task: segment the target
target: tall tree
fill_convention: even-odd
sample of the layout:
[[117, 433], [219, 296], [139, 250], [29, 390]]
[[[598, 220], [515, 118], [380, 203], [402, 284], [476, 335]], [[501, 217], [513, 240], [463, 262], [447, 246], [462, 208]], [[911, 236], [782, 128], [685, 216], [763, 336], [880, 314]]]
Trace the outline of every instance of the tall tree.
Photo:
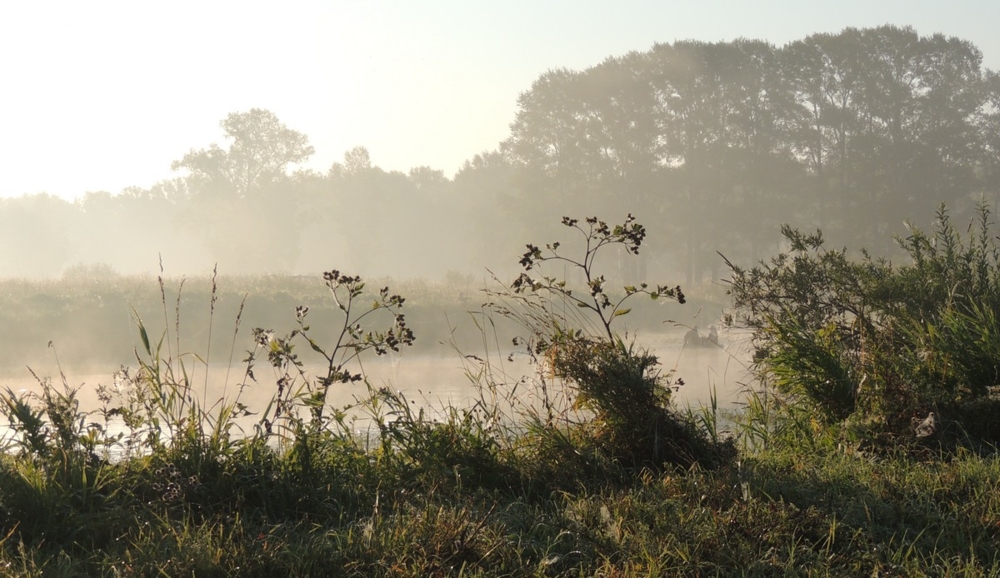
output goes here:
[[681, 236], [677, 243], [683, 250], [682, 262], [689, 283], [701, 281], [703, 270], [717, 270], [717, 249], [730, 254], [747, 252], [751, 258], [768, 236], [768, 224], [772, 225], [772, 238], [783, 213], [787, 216], [793, 206], [787, 197], [787, 182], [795, 173], [786, 136], [792, 110], [787, 88], [776, 68], [775, 48], [765, 42], [740, 40], [729, 43], [684, 42], [656, 45], [652, 51], [654, 82], [658, 94], [660, 137], [664, 143], [662, 165], [669, 172], [660, 202], [671, 205], [670, 216], [673, 227]]
[[230, 144], [226, 150], [213, 143], [208, 149], [192, 150], [171, 166], [174, 170], [189, 169], [189, 189], [193, 192], [184, 219], [185, 224], [202, 237], [213, 257], [227, 271], [289, 271], [297, 263], [304, 220], [310, 216], [302, 211], [300, 185], [306, 181], [293, 179], [288, 173], [289, 166], [305, 161], [314, 151], [305, 135], [287, 128], [272, 112], [260, 108], [243, 113], [231, 113], [220, 124]]
[[861, 44], [856, 30], [848, 29], [838, 35], [818, 34], [785, 46], [782, 50], [783, 71], [792, 87], [794, 98], [798, 105], [798, 113], [793, 118], [791, 144], [810, 174], [818, 223], [825, 231], [832, 221], [834, 227], [844, 227], [841, 209], [854, 187], [853, 156], [854, 144], [860, 130], [858, 123], [858, 104], [861, 80], [860, 59]]
[[270, 111], [255, 108], [245, 113], [231, 113], [220, 124], [227, 139], [231, 141], [228, 149], [224, 150], [214, 142], [208, 149], [192, 150], [181, 159], [172, 163], [172, 170], [189, 169], [194, 177], [204, 179], [216, 187], [231, 191], [240, 197], [247, 197], [255, 192], [275, 184], [285, 177], [288, 166], [303, 162], [315, 152], [306, 135], [288, 128]]
[[885, 26], [872, 29], [846, 29], [837, 35], [814, 35], [783, 48], [784, 71], [792, 83], [798, 108], [793, 139], [795, 150], [811, 174], [819, 226], [841, 231], [844, 239], [853, 239], [871, 247], [887, 236], [888, 223], [931, 214], [935, 205], [943, 199], [956, 199], [976, 188], [974, 173], [983, 148], [975, 128], [982, 110], [980, 54], [970, 43], [942, 36], [920, 37], [911, 29]]

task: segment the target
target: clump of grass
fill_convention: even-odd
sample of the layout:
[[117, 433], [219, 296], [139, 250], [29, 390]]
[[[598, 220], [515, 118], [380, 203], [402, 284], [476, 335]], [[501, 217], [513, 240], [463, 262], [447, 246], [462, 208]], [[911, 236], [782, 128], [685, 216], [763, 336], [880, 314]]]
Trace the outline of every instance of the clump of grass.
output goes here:
[[[714, 465], [732, 452], [724, 443], [713, 442], [707, 432], [700, 430], [697, 422], [675, 411], [670, 404], [669, 380], [659, 372], [659, 359], [647, 350], [640, 350], [612, 328], [615, 321], [631, 312], [624, 304], [637, 296], [675, 299], [683, 305], [687, 299], [679, 286], [626, 285], [619, 296], [608, 295], [605, 278], [596, 271], [602, 250], [618, 245], [628, 253], [638, 255], [646, 231], [630, 214], [623, 224], [612, 227], [594, 217], [583, 222], [565, 216], [562, 224], [578, 233], [583, 243], [580, 258], [568, 257], [559, 241], [548, 244], [545, 251], [531, 244], [521, 260], [524, 271], [513, 283], [510, 292], [496, 292], [497, 312], [519, 321], [530, 333], [525, 339], [530, 354], [542, 357], [552, 377], [567, 381], [573, 395], [573, 409], [585, 411], [591, 416], [573, 426], [577, 431], [558, 431], [549, 406], [545, 422], [555, 428], [556, 448], [581, 434], [612, 461], [630, 469], [661, 468], [665, 465], [688, 467], [693, 464]], [[581, 289], [572, 288], [566, 280], [535, 271], [547, 265], [557, 264], [568, 268], [585, 282]]]

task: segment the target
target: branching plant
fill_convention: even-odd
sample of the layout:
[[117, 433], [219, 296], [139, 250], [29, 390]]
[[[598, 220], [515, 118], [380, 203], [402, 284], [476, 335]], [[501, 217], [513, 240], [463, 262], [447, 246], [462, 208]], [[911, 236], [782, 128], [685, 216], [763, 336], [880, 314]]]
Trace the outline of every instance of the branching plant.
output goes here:
[[740, 319], [754, 332], [756, 373], [787, 408], [805, 408], [828, 424], [861, 423], [874, 434], [889, 439], [914, 439], [915, 425], [932, 411], [947, 423], [960, 426], [964, 433], [953, 437], [997, 439], [997, 420], [982, 418], [994, 414], [1000, 382], [1000, 326], [995, 313], [1000, 303], [1000, 250], [996, 243], [989, 209], [982, 204], [965, 237], [954, 227], [943, 205], [939, 210], [933, 235], [909, 226], [909, 236], [896, 240], [912, 261], [898, 266], [863, 252], [856, 260], [844, 250], [826, 249], [821, 234], [805, 235], [787, 226], [782, 230], [791, 250], [748, 269], [727, 262], [733, 272], [730, 291]]
[[[284, 337], [276, 337], [272, 331], [258, 328], [253, 331], [256, 343], [266, 349], [269, 362], [280, 374], [277, 395], [260, 420], [264, 429], [269, 435], [275, 421], [283, 418], [295, 420], [290, 411], [297, 400], [309, 408], [313, 429], [323, 428], [329, 388], [335, 384], [345, 384], [361, 381], [364, 377], [360, 364], [362, 354], [371, 351], [380, 356], [414, 343], [414, 333], [407, 325], [402, 309], [406, 298], [391, 293], [388, 287], [381, 288], [369, 307], [361, 310], [361, 300], [364, 294], [365, 284], [359, 276], [344, 275], [336, 269], [323, 273], [324, 281], [342, 317], [336, 339], [332, 347], [326, 348], [312, 337], [307, 319], [309, 308], [303, 305], [296, 308], [297, 328]], [[294, 350], [296, 339], [304, 340], [312, 350], [322, 356], [325, 362], [325, 373], [312, 379], [304, 373], [303, 364]], [[392, 318], [392, 324], [386, 329], [372, 328], [373, 316], [386, 314]], [[342, 415], [334, 414], [334, 419], [342, 419]]]
[[[563, 217], [562, 224], [577, 231], [582, 235], [585, 246], [582, 258], [577, 260], [560, 253], [561, 244], [557, 242], [546, 244], [544, 253], [538, 246], [527, 244], [527, 250], [519, 261], [525, 271], [512, 283], [513, 292], [519, 293], [548, 291], [566, 300], [575, 306], [592, 312], [599, 320], [603, 328], [604, 336], [613, 341], [616, 337], [611, 325], [617, 317], [628, 314], [632, 309], [622, 308], [623, 303], [635, 294], [645, 294], [655, 300], [661, 297], [674, 298], [680, 303], [685, 303], [685, 297], [680, 286], [671, 287], [658, 285], [651, 289], [646, 283], [624, 286], [624, 296], [613, 299], [605, 291], [606, 278], [595, 271], [595, 260], [602, 250], [614, 245], [622, 245], [630, 254], [639, 255], [639, 249], [646, 234], [645, 228], [629, 213], [624, 223], [613, 227], [595, 217], [586, 218], [583, 225], [575, 218]], [[582, 295], [567, 286], [567, 280], [544, 275], [534, 277], [528, 272], [547, 262], [560, 262], [582, 273], [588, 290], [587, 294]]]
[[[565, 432], [553, 418], [553, 408], [546, 402], [547, 419], [535, 419], [537, 435], [563, 441], [542, 446], [564, 447], [566, 440], [575, 439], [628, 468], [659, 468], [665, 463], [688, 465], [697, 461], [716, 461], [719, 449], [693, 424], [671, 410], [669, 382], [659, 371], [658, 357], [621, 337], [613, 327], [615, 320], [631, 312], [624, 303], [640, 293], [654, 299], [669, 298], [685, 304], [685, 295], [679, 286], [638, 284], [624, 286], [620, 297], [608, 293], [606, 277], [598, 272], [598, 256], [613, 245], [623, 247], [630, 255], [638, 255], [647, 231], [630, 214], [621, 225], [611, 226], [593, 216], [582, 221], [565, 216], [561, 224], [578, 232], [584, 242], [580, 258], [568, 256], [558, 241], [545, 245], [545, 250], [529, 243], [520, 261], [524, 270], [513, 282], [510, 290], [491, 293], [493, 310], [529, 329], [528, 352], [534, 359], [543, 356], [551, 377], [563, 379], [575, 393], [574, 407], [588, 411], [590, 418], [576, 424], [568, 421]], [[562, 278], [538, 272], [547, 266], [557, 264], [568, 268]], [[572, 288], [565, 278], [579, 273], [586, 287], [582, 290]], [[548, 391], [542, 391], [543, 399], [548, 400]]]

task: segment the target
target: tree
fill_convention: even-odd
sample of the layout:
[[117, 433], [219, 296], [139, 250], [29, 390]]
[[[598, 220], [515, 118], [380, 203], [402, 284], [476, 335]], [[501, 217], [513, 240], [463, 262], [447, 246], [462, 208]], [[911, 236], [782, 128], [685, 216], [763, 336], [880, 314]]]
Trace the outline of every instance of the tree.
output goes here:
[[41, 193], [0, 200], [0, 276], [44, 276], [57, 274], [66, 265], [78, 258], [78, 245], [73, 238], [75, 226], [81, 216], [76, 206], [56, 196], [45, 193]]
[[466, 217], [457, 220], [458, 224], [470, 232], [464, 236], [464, 244], [470, 252], [469, 263], [480, 269], [485, 265], [499, 275], [513, 271], [506, 267], [506, 257], [521, 247], [514, 239], [529, 238], [534, 231], [522, 216], [525, 212], [520, 182], [520, 168], [511, 162], [509, 156], [495, 150], [480, 153], [466, 161], [454, 177], [455, 202]]
[[782, 51], [784, 73], [792, 84], [798, 108], [791, 139], [798, 158], [806, 166], [816, 195], [817, 223], [826, 231], [839, 232], [838, 239], [862, 240], [873, 249], [887, 237], [889, 223], [926, 214], [942, 199], [953, 201], [977, 190], [975, 169], [985, 154], [977, 129], [986, 100], [982, 91], [981, 53], [970, 43], [940, 35], [920, 37], [912, 29], [885, 26], [873, 29], [846, 29], [837, 35], [819, 34], [788, 45]]
[[446, 188], [450, 184], [450, 180], [444, 175], [443, 171], [434, 169], [428, 166], [421, 166], [411, 168], [408, 173], [410, 180], [419, 191], [432, 194], [436, 191], [440, 191]]
[[[650, 53], [650, 70], [659, 103], [657, 117], [663, 144], [662, 161], [664, 176], [660, 204], [670, 206], [668, 217], [678, 238], [673, 242], [682, 248], [681, 260], [689, 284], [701, 283], [704, 270], [718, 269], [717, 250], [756, 253], [795, 206], [786, 191], [795, 174], [786, 135], [792, 108], [787, 86], [778, 73], [774, 46], [758, 41], [739, 40], [729, 43], [682, 42], [656, 45]], [[743, 226], [750, 219], [754, 227]]]
[[231, 113], [220, 124], [231, 143], [227, 151], [213, 143], [208, 149], [191, 150], [181, 160], [172, 162], [172, 170], [188, 169], [194, 177], [209, 182], [213, 188], [219, 187], [243, 199], [283, 179], [289, 165], [301, 163], [314, 153], [314, 148], [310, 146], [306, 135], [290, 129], [280, 122], [275, 114], [267, 110], [254, 108], [244, 113]]
[[363, 175], [372, 171], [373, 167], [368, 149], [363, 146], [357, 146], [345, 152], [343, 162], [334, 162], [328, 171], [327, 176], [332, 179], [344, 179], [354, 176]]
[[[306, 160], [314, 151], [306, 136], [288, 128], [271, 112], [261, 109], [253, 109], [244, 113], [231, 113], [220, 123], [230, 144], [226, 151], [214, 143], [207, 149], [192, 151], [171, 165], [173, 169], [189, 169], [189, 189], [192, 193], [181, 221], [203, 239], [211, 254], [226, 270], [244, 272], [289, 271], [297, 260], [303, 226], [312, 216], [302, 210], [302, 181], [294, 179], [287, 172], [289, 166]], [[247, 245], [247, 239], [263, 239], [258, 243]]]

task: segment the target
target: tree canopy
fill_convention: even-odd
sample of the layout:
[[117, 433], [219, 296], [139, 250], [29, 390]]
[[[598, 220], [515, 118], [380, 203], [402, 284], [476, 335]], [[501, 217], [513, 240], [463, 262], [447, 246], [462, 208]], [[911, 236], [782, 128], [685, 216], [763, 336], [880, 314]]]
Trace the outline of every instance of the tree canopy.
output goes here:
[[[684, 273], [686, 285], [701, 283], [724, 269], [717, 252], [744, 263], [770, 253], [782, 243], [781, 224], [822, 229], [828, 243], [889, 253], [895, 249], [887, 241], [909, 220], [926, 228], [940, 202], [947, 203], [955, 220], [963, 220], [981, 199], [996, 206], [1000, 191], [1000, 75], [982, 67], [982, 53], [970, 42], [938, 34], [923, 37], [908, 27], [885, 26], [809, 36], [779, 47], [762, 40], [664, 43], [605, 60], [581, 71], [558, 68], [544, 72], [519, 97], [509, 136], [493, 150], [474, 155], [452, 179], [433, 167], [412, 167], [407, 172], [382, 170], [364, 145], [352, 148], [324, 174], [294, 169], [314, 153], [306, 135], [284, 125], [273, 112], [257, 109], [229, 114], [220, 124], [226, 144], [190, 151], [172, 164], [182, 175], [148, 190], [132, 188], [119, 195], [91, 194], [75, 204], [36, 196], [0, 203], [0, 221], [12, 224], [0, 232], [10, 247], [40, 235], [45, 260], [33, 260], [15, 251], [0, 252], [0, 273], [13, 274], [56, 272], [81, 259], [154, 263], [156, 254], [180, 247], [201, 267], [214, 261], [237, 271], [300, 271], [328, 269], [331, 260], [362, 274], [442, 275], [449, 271], [499, 270], [523, 239], [545, 237], [565, 213], [640, 215], [650, 230], [649, 248], [625, 277], [643, 277], [650, 266]], [[123, 231], [133, 242], [120, 244]]]
[[181, 160], [172, 162], [172, 169], [188, 169], [194, 178], [204, 180], [214, 186], [221, 187], [241, 197], [245, 197], [284, 178], [289, 166], [303, 162], [315, 152], [306, 135], [288, 128], [270, 111], [255, 108], [245, 113], [231, 113], [220, 124], [227, 139], [231, 141], [228, 150], [223, 150], [218, 144], [213, 144], [207, 149], [191, 150]]
[[612, 203], [665, 215], [691, 268], [723, 246], [759, 248], [776, 241], [780, 221], [809, 222], [829, 230], [836, 241], [880, 241], [888, 227], [909, 218], [927, 218], [940, 201], [962, 201], [995, 191], [997, 88], [994, 74], [981, 68], [982, 54], [969, 42], [939, 34], [922, 37], [910, 28], [885, 26], [872, 29], [846, 29], [838, 34], [817, 34], [779, 48], [762, 41], [740, 40], [716, 43], [689, 41], [655, 45], [651, 50], [608, 60], [584, 71], [553, 70], [542, 75], [519, 99], [519, 109], [503, 151], [534, 178], [533, 186], [560, 204], [569, 191], [577, 199], [592, 194], [613, 196]]

